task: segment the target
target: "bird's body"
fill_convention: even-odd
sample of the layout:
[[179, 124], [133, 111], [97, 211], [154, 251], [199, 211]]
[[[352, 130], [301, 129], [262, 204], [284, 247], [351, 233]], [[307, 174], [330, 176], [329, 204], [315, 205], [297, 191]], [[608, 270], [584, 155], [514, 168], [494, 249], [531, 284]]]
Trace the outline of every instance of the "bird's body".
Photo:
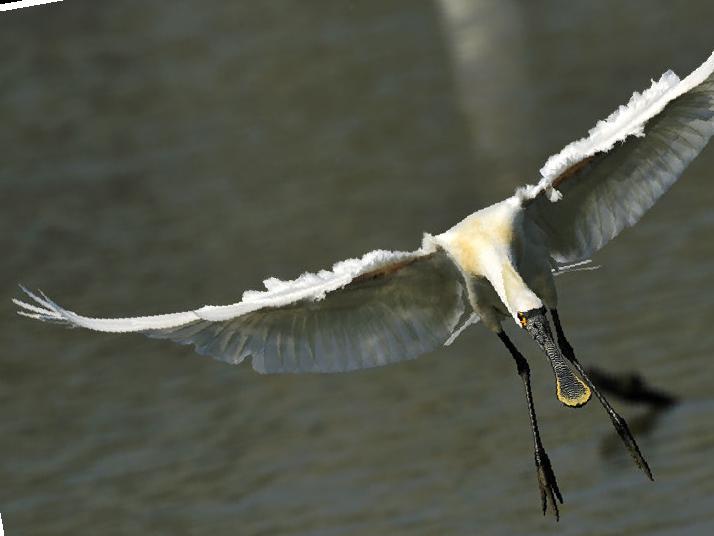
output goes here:
[[[683, 81], [670, 71], [594, 127], [587, 137], [572, 143], [547, 161], [537, 184], [520, 188], [512, 197], [473, 213], [442, 234], [424, 236], [421, 248], [412, 252], [374, 251], [315, 274], [304, 274], [294, 281], [265, 280], [266, 291], [247, 291], [239, 302], [223, 306], [206, 306], [190, 311], [145, 317], [98, 319], [79, 315], [26, 290], [35, 303], [14, 300], [23, 316], [106, 332], [136, 332], [195, 346], [197, 351], [237, 365], [249, 358], [258, 372], [342, 372], [410, 359], [449, 343], [467, 326], [479, 320], [499, 337], [511, 354], [523, 379], [533, 434], [537, 470], [544, 511], [550, 503], [557, 517], [556, 497], [563, 502], [538, 432], [527, 362], [502, 330], [502, 320], [510, 317], [533, 337], [553, 366], [558, 399], [567, 406], [579, 407], [595, 394], [638, 465], [651, 477], [648, 467], [624, 421], [591, 382], [566, 339], [558, 315], [554, 273], [565, 265], [583, 262], [623, 230], [637, 222], [707, 144], [714, 131], [714, 54]], [[553, 337], [546, 313], [550, 311], [558, 339]]]
[[495, 332], [499, 331], [503, 318], [510, 316], [517, 320], [518, 312], [541, 308], [545, 302], [550, 308], [555, 306], [555, 289], [548, 252], [544, 242], [531, 239], [538, 232], [524, 216], [522, 202], [514, 196], [472, 214], [444, 233], [434, 237], [434, 241], [446, 251], [463, 272], [474, 311], [488, 328]]

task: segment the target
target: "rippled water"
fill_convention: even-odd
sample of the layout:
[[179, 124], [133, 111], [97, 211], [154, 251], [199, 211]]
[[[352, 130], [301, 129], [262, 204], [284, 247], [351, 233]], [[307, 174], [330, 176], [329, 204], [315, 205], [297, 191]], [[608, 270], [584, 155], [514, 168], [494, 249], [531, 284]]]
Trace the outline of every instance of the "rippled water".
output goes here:
[[0, 360], [0, 509], [7, 534], [291, 534], [708, 534], [714, 530], [714, 398], [711, 393], [714, 260], [714, 147], [709, 147], [668, 195], [637, 225], [597, 255], [598, 271], [560, 277], [561, 315], [581, 360], [617, 372], [638, 370], [653, 384], [683, 398], [673, 409], [655, 414], [620, 403], [658, 480], [651, 484], [633, 466], [597, 404], [573, 412], [555, 401], [549, 366], [532, 343], [516, 333], [516, 341], [531, 358], [541, 430], [566, 501], [560, 526], [540, 515], [527, 418], [519, 379], [499, 342], [479, 325], [469, 330], [453, 346], [397, 366], [338, 376], [264, 376], [193, 355], [190, 349], [140, 337], [99, 335], [36, 324], [16, 317], [10, 302], [18, 282], [42, 288], [74, 310], [98, 316], [149, 314], [231, 302], [269, 274], [287, 278], [378, 247], [413, 249], [424, 231], [440, 232], [470, 212], [533, 180], [542, 161], [670, 67], [685, 75], [711, 52], [712, 2], [544, 3], [445, 0], [437, 2], [235, 2], [212, 6], [151, 1], [136, 3], [67, 2], [0, 15], [0, 146], [0, 211], [2, 356]]

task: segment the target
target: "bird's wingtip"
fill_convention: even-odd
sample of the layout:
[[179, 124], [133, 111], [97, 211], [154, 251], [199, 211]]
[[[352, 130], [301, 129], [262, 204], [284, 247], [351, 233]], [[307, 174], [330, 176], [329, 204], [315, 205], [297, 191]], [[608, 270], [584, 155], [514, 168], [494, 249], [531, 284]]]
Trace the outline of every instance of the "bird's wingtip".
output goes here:
[[22, 310], [18, 310], [17, 313], [18, 315], [40, 320], [42, 319], [42, 315], [38, 313], [30, 313]]
[[17, 314], [23, 316], [47, 322], [62, 322], [66, 320], [59, 310], [61, 309], [40, 290], [37, 291], [42, 297], [40, 297], [28, 289], [24, 285], [19, 284], [20, 289], [35, 303], [28, 303], [16, 298], [10, 299], [18, 308]]

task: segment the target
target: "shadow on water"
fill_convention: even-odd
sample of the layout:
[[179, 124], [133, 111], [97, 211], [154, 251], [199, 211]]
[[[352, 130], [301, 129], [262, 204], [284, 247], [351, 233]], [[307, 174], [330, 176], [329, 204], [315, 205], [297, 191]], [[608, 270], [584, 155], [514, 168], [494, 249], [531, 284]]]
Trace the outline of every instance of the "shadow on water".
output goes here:
[[[154, 533], [307, 535], [388, 534], [553, 534], [553, 521], [540, 516], [527, 418], [521, 385], [498, 340], [476, 325], [451, 346], [412, 362], [343, 376], [264, 376], [195, 356], [190, 349], [138, 337], [105, 336], [38, 325], [17, 318], [9, 301], [18, 282], [41, 288], [74, 311], [98, 316], [150, 314], [232, 302], [267, 276], [288, 278], [376, 248], [414, 249], [423, 231], [438, 232], [535, 177], [542, 162], [668, 68], [686, 73], [712, 50], [713, 2], [553, 2], [441, 0], [437, 2], [228, 2], [209, 6], [148, 0], [140, 4], [64, 2], [0, 15], [0, 143], [4, 149], [0, 165], [0, 304], [0, 335], [0, 508], [8, 534]], [[646, 438], [644, 449], [658, 482], [648, 486], [632, 468], [604, 462], [594, 442], [606, 425], [601, 411], [563, 409], [553, 396], [552, 375], [530, 342], [517, 343], [532, 360], [533, 386], [541, 430], [564, 496], [559, 534], [707, 534], [713, 531], [714, 468], [710, 355], [714, 344], [712, 293], [714, 268], [713, 151], [710, 146], [650, 214], [597, 255], [603, 269], [558, 278], [561, 316], [579, 356], [616, 375], [623, 369], [647, 372], [648, 383], [687, 394], [687, 403], [627, 418]]]
[[[598, 368], [591, 367], [587, 371], [590, 378], [597, 387], [607, 396], [623, 402], [628, 406], [639, 406], [645, 408], [644, 412], [628, 420], [630, 431], [638, 437], [650, 437], [662, 423], [662, 417], [677, 404], [682, 402], [681, 398], [658, 387], [648, 384], [640, 373], [634, 372], [615, 374]], [[622, 454], [622, 440], [614, 430], [600, 443], [600, 451], [604, 459], [620, 458]]]

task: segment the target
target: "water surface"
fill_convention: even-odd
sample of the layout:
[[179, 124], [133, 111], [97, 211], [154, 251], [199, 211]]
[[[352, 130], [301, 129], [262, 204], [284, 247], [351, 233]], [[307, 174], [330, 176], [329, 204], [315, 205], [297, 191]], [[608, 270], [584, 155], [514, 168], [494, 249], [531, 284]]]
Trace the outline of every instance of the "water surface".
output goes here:
[[414, 249], [424, 231], [441, 232], [476, 208], [499, 200], [533, 179], [545, 158], [594, 124], [669, 67], [685, 75], [712, 50], [712, 2], [600, 2], [587, 5], [517, 2], [236, 2], [202, 6], [149, 0], [140, 4], [67, 2], [0, 16], [0, 146], [0, 211], [2, 356], [0, 360], [0, 506], [7, 534], [113, 534], [142, 533], [334, 535], [366, 534], [697, 534], [714, 530], [714, 442], [712, 380], [714, 235], [714, 147], [710, 147], [641, 223], [596, 255], [601, 270], [559, 278], [561, 314], [581, 361], [619, 372], [638, 370], [653, 384], [682, 397], [681, 405], [658, 415], [620, 403], [658, 480], [652, 484], [634, 467], [596, 403], [574, 412], [556, 402], [549, 365], [530, 341], [513, 334], [531, 361], [541, 431], [566, 501], [560, 526], [540, 515], [525, 401], [512, 362], [496, 338], [477, 325], [452, 345], [413, 362], [338, 376], [265, 376], [193, 355], [190, 349], [136, 336], [99, 335], [38, 324], [16, 317], [9, 302], [19, 282], [43, 289], [73, 310], [98, 316], [150, 314], [232, 302], [268, 275], [288, 278], [376, 248]]

